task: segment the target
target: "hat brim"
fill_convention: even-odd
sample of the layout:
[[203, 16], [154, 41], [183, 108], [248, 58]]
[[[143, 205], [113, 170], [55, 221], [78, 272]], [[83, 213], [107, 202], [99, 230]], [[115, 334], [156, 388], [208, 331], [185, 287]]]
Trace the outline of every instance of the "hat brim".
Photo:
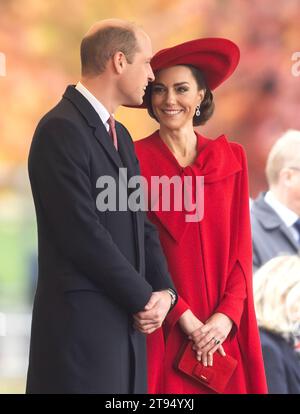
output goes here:
[[[229, 78], [236, 68], [239, 62], [240, 56], [240, 52], [238, 46], [230, 40], [221, 38], [204, 38], [189, 41], [172, 47], [161, 50], [154, 55], [151, 61], [151, 64], [154, 74], [163, 69], [178, 65], [191, 65], [199, 69], [202, 73], [210, 90], [214, 90], [228, 78]], [[145, 108], [147, 104], [143, 103], [139, 108]]]

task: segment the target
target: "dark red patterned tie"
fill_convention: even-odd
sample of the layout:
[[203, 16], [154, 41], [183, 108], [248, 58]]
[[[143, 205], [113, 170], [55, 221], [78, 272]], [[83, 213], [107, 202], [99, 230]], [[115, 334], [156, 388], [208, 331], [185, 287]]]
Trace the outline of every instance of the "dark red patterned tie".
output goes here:
[[108, 120], [109, 126], [110, 127], [109, 132], [112, 138], [114, 145], [116, 149], [117, 151], [118, 149], [118, 144], [116, 131], [115, 124], [115, 118], [114, 120], [113, 116], [110, 116]]

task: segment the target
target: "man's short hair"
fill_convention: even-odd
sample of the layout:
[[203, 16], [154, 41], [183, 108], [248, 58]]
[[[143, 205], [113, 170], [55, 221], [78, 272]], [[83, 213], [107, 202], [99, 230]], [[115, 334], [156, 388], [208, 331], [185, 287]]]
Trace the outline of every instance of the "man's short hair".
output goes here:
[[80, 47], [82, 74], [83, 76], [90, 75], [94, 75], [96, 76], [104, 71], [109, 60], [116, 53], [120, 51], [123, 52], [128, 63], [132, 63], [135, 54], [139, 49], [137, 39], [135, 33], [135, 29], [134, 25], [127, 24], [129, 25], [125, 27], [116, 27], [112, 26], [106, 28], [100, 29], [91, 35], [84, 37], [81, 43], [81, 49]]
[[280, 172], [283, 168], [288, 167], [300, 168], [300, 131], [296, 130], [288, 130], [273, 146], [268, 156], [266, 167], [266, 174], [269, 185], [276, 184], [278, 183], [279, 177]]

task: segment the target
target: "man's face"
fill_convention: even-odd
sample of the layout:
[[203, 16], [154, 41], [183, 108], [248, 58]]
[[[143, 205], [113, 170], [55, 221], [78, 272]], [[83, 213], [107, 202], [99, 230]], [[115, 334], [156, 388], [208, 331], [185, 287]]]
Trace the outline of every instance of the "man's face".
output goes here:
[[128, 63], [120, 79], [119, 86], [119, 91], [121, 95], [122, 105], [137, 106], [143, 103], [143, 98], [148, 82], [154, 81], [154, 75], [150, 63], [152, 55], [152, 47], [150, 39], [143, 31], [137, 31], [136, 36], [139, 50], [135, 53], [132, 64]]
[[290, 175], [288, 185], [288, 191], [289, 207], [294, 211], [300, 216], [300, 165], [298, 166], [290, 169]]

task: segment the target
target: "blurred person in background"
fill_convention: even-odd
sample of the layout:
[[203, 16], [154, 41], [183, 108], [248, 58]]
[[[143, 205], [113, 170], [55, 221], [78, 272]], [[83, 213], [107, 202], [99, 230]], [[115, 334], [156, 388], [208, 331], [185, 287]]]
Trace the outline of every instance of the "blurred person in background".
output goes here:
[[281, 256], [272, 259], [263, 265], [254, 275], [254, 294], [256, 313], [260, 331], [262, 348], [269, 393], [276, 394], [300, 394], [300, 359], [298, 354], [295, 349], [295, 343], [298, 342], [300, 333], [300, 256]]
[[[224, 135], [214, 140], [207, 138], [195, 131], [194, 127], [202, 125], [211, 117], [214, 107], [212, 90], [226, 80], [234, 71], [239, 61], [239, 48], [227, 39], [211, 38], [190, 41], [158, 52], [153, 58], [151, 63], [156, 79], [147, 89], [144, 101], [149, 113], [159, 124], [159, 129], [150, 136], [135, 143], [142, 174], [148, 180], [148, 200], [152, 199], [150, 182], [154, 176], [178, 177], [183, 185], [187, 177], [192, 179], [193, 200], [200, 204], [195, 183], [197, 177], [204, 177], [204, 216], [189, 223], [186, 217], [187, 212], [183, 207], [180, 212], [173, 203], [169, 211], [149, 208], [149, 218], [157, 227], [173, 280], [179, 295], [178, 303], [167, 316], [163, 331], [159, 330], [148, 336], [149, 391], [153, 393], [188, 393], [203, 394], [213, 392], [206, 387], [175, 369], [174, 364], [183, 342], [189, 337], [194, 341], [195, 355], [203, 366], [212, 366], [214, 362], [214, 352], [224, 354], [224, 350], [238, 361], [237, 367], [226, 388], [224, 393], [266, 393], [266, 384], [258, 330], [255, 316], [252, 292], [252, 266], [247, 165], [245, 153], [240, 144], [229, 142]], [[148, 333], [147, 321], [140, 326]], [[178, 199], [178, 194], [174, 188], [172, 195]], [[164, 197], [160, 186], [159, 198]]]
[[155, 227], [148, 221], [144, 212], [98, 209], [97, 184], [99, 177], [110, 176], [119, 189], [119, 168], [127, 168], [129, 176], [140, 175], [130, 135], [123, 125], [114, 121], [113, 114], [120, 104], [141, 105], [146, 85], [154, 79], [150, 63], [152, 52], [151, 42], [146, 33], [132, 23], [111, 19], [94, 24], [81, 42], [82, 77], [77, 85], [68, 86], [61, 101], [42, 118], [34, 134], [29, 157], [29, 173], [37, 216], [39, 251], [39, 274], [33, 310], [30, 351], [26, 393], [146, 393], [146, 336], [134, 328], [133, 315], [140, 311], [147, 316], [152, 332], [159, 327], [176, 298]]
[[288, 130], [274, 145], [271, 150], [268, 157], [266, 167], [266, 174], [269, 187], [269, 191], [261, 194], [254, 202], [251, 209], [253, 250], [253, 266], [255, 270], [271, 259], [281, 254], [294, 254], [298, 252], [300, 248], [300, 131], [294, 130]]

